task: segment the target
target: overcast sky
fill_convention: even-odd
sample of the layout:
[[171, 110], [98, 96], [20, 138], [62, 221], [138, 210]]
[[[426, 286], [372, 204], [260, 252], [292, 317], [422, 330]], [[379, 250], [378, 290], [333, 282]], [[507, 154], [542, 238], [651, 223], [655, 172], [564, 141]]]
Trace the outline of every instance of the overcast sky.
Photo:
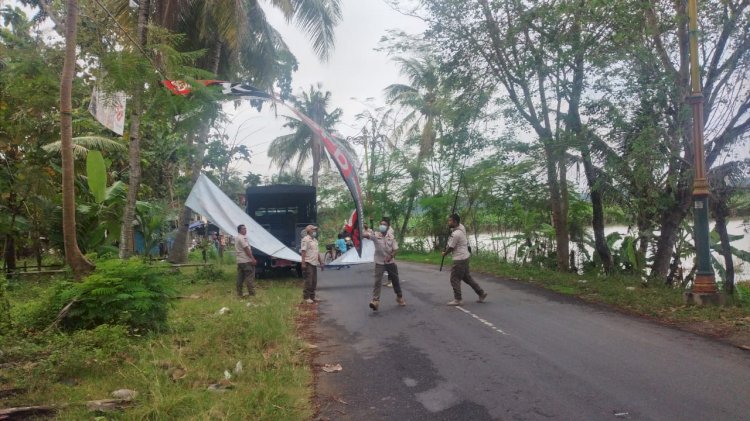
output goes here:
[[[332, 109], [339, 106], [343, 111], [342, 123], [336, 128], [343, 136], [356, 135], [355, 115], [369, 107], [384, 105], [383, 89], [390, 84], [404, 82], [397, 67], [384, 52], [374, 51], [381, 37], [389, 29], [399, 29], [409, 33], [421, 33], [426, 26], [419, 19], [405, 16], [393, 10], [382, 0], [342, 0], [343, 18], [336, 30], [335, 50], [327, 62], [321, 63], [313, 51], [307, 37], [293, 26], [286, 23], [281, 14], [268, 5], [265, 9], [270, 22], [280, 32], [299, 62], [299, 69], [293, 76], [293, 93], [297, 94], [302, 90], [308, 90], [311, 84], [322, 83], [323, 89], [332, 92]], [[269, 169], [267, 149], [271, 141], [278, 136], [287, 133], [281, 126], [284, 120], [274, 118], [270, 112], [259, 113], [246, 105], [235, 112], [229, 103], [225, 109], [232, 114], [233, 122], [224, 128], [232, 140], [236, 135], [253, 153], [251, 167], [241, 166], [242, 173], [248, 171], [266, 176], [278, 172], [276, 168]]]

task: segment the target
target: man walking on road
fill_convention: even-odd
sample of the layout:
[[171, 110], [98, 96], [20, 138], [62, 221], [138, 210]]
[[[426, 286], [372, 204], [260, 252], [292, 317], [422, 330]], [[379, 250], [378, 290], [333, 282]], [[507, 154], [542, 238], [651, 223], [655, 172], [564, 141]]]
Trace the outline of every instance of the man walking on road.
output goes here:
[[451, 252], [453, 262], [450, 280], [454, 293], [454, 299], [446, 304], [450, 306], [458, 306], [462, 305], [461, 282], [466, 282], [475, 292], [479, 297], [477, 302], [481, 303], [485, 301], [487, 294], [474, 280], [470, 274], [469, 265], [470, 254], [468, 248], [468, 244], [465, 227], [460, 222], [460, 216], [454, 213], [448, 219], [448, 224], [452, 231], [448, 240], [447, 247], [441, 255], [445, 256]]
[[374, 277], [373, 298], [369, 305], [373, 311], [377, 311], [379, 306], [381, 288], [383, 273], [387, 270], [395, 292], [397, 297], [396, 302], [401, 306], [405, 306], [406, 304], [402, 296], [398, 271], [395, 261], [395, 256], [398, 249], [398, 245], [391, 231], [389, 231], [390, 225], [389, 220], [383, 219], [380, 223], [378, 232], [372, 234], [366, 231], [362, 234], [365, 238], [369, 238], [373, 241], [375, 250], [374, 255]]
[[252, 253], [252, 250], [247, 240], [246, 235], [247, 230], [245, 225], [238, 225], [237, 229], [239, 233], [235, 239], [235, 245], [237, 268], [237, 279], [236, 286], [238, 297], [243, 297], [243, 284], [247, 285], [248, 293], [250, 297], [255, 295], [254, 285], [255, 267], [257, 262]]
[[301, 267], [303, 274], [304, 282], [303, 297], [304, 303], [311, 304], [320, 300], [316, 298], [317, 278], [317, 267], [320, 266], [322, 272], [325, 268], [319, 263], [323, 261], [320, 256], [317, 238], [317, 227], [313, 225], [308, 225], [305, 229], [306, 235], [302, 238], [300, 247], [301, 261]]

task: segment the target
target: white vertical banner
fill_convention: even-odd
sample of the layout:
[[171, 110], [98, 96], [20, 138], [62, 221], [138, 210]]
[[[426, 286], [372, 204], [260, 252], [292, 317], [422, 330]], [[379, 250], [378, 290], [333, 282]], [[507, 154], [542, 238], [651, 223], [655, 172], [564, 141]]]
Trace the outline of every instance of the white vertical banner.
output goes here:
[[123, 136], [125, 119], [126, 97], [124, 92], [117, 92], [109, 94], [94, 88], [89, 107], [89, 111], [101, 124], [121, 136]]

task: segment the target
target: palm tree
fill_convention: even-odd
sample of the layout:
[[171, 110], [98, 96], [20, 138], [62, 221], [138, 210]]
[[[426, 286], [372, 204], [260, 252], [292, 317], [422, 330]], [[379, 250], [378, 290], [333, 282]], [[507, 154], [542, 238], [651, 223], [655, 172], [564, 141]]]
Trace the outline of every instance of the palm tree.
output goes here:
[[[186, 5], [180, 11], [181, 20], [173, 22], [184, 30], [177, 31], [188, 34], [188, 50], [194, 50], [198, 47], [206, 48], [209, 52], [204, 59], [203, 68], [218, 76], [248, 80], [260, 88], [270, 88], [275, 81], [282, 79], [289, 80], [296, 61], [279, 34], [267, 21], [259, 0], [193, 0], [161, 0], [166, 2]], [[341, 18], [340, 0], [272, 0], [269, 4], [282, 11], [288, 21], [293, 21], [310, 36], [314, 50], [322, 60], [326, 59], [332, 50], [334, 41], [334, 29]], [[170, 261], [177, 263], [187, 261], [187, 229], [190, 211], [182, 209], [173, 251], [170, 255]], [[192, 178], [194, 184], [202, 168], [207, 135], [215, 117], [210, 117], [199, 133], [192, 168]], [[159, 13], [160, 17], [167, 18], [168, 14]]]
[[440, 93], [441, 85], [437, 64], [428, 58], [404, 58], [398, 57], [394, 59], [400, 66], [401, 73], [409, 79], [410, 84], [392, 84], [385, 89], [386, 98], [392, 104], [397, 104], [409, 110], [402, 124], [402, 130], [419, 135], [420, 144], [416, 162], [407, 169], [412, 177], [412, 182], [407, 191], [408, 201], [406, 212], [400, 232], [400, 237], [404, 238], [410, 217], [418, 191], [424, 159], [432, 153], [436, 137], [435, 125], [440, 113], [442, 102]]
[[[135, 214], [138, 191], [141, 179], [141, 150], [140, 145], [141, 137], [140, 123], [144, 105], [145, 80], [140, 80], [135, 83], [135, 88], [132, 94], [131, 103], [130, 127], [128, 131], [129, 137], [129, 184], [126, 203], [123, 213], [122, 224], [120, 232], [119, 257], [124, 259], [130, 257], [132, 245], [131, 241], [133, 237], [133, 221]], [[147, 31], [150, 13], [150, 0], [140, 0], [138, 11], [137, 40], [139, 49], [143, 50], [147, 43]]]
[[[319, 170], [322, 163], [328, 163], [320, 138], [307, 126], [301, 121], [296, 118], [286, 116], [287, 121], [283, 126], [294, 130], [293, 133], [278, 137], [270, 144], [268, 152], [271, 162], [279, 167], [280, 171], [296, 160], [295, 173], [299, 174], [302, 167], [311, 157], [313, 166], [312, 185], [317, 187]], [[311, 86], [308, 92], [303, 92], [301, 99], [293, 98], [292, 102], [297, 109], [308, 115], [325, 130], [330, 133], [334, 125], [338, 123], [343, 111], [339, 107], [330, 112], [325, 111], [330, 101], [331, 93], [321, 91], [322, 86], [318, 83], [317, 87]], [[353, 153], [348, 143], [342, 142], [349, 152]]]
[[72, 86], [75, 73], [78, 7], [77, 0], [67, 0], [67, 6], [65, 23], [65, 52], [60, 91], [60, 112], [62, 171], [63, 212], [63, 228], [65, 257], [66, 261], [71, 267], [76, 278], [81, 278], [96, 267], [81, 253], [77, 241], [76, 233], [75, 210], [74, 171], [74, 164], [72, 140]]

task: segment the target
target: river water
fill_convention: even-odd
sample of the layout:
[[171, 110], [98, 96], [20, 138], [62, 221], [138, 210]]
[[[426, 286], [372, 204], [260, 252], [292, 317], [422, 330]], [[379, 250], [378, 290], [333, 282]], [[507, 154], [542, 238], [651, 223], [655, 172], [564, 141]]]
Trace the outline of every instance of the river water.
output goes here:
[[[480, 233], [476, 235], [469, 232], [469, 242], [474, 250], [494, 251], [502, 258], [513, 261], [515, 257], [517, 250], [513, 237], [517, 232], [491, 233]], [[746, 224], [740, 219], [729, 220], [727, 227], [729, 235], [743, 235], [743, 238], [733, 241], [730, 245], [739, 250], [750, 251], [750, 225]], [[743, 281], [750, 282], [750, 263], [733, 256], [735, 268], [735, 278], [737, 282]], [[634, 236], [636, 232], [629, 232], [626, 226], [613, 225], [605, 228], [605, 235], [617, 232], [624, 237], [628, 235]], [[693, 256], [685, 256], [682, 261], [683, 273], [688, 274], [693, 266]], [[422, 244], [430, 244], [427, 239], [416, 237], [406, 237], [406, 243], [424, 242]], [[723, 266], [723, 258], [717, 253], [713, 254]], [[571, 242], [570, 249], [578, 252], [577, 245]], [[593, 249], [587, 246], [587, 250], [590, 255], [594, 253]], [[619, 241], [613, 248], [619, 248]], [[588, 233], [593, 239], [593, 232]]]

